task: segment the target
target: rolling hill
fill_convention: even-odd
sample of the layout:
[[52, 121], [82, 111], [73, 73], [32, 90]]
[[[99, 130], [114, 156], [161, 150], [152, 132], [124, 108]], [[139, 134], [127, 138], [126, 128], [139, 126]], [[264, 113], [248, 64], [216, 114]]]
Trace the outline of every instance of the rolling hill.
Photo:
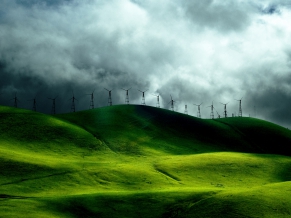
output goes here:
[[0, 216], [7, 217], [214, 217], [290, 217], [291, 211], [291, 132], [287, 129], [266, 121], [245, 117], [224, 118], [211, 120], [198, 118], [158, 108], [135, 105], [119, 105], [72, 113], [52, 116], [21, 109], [0, 106]]

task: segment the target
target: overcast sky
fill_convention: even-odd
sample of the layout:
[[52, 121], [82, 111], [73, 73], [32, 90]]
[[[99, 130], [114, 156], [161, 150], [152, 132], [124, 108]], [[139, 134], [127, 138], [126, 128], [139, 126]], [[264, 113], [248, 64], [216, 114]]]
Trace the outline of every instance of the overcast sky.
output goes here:
[[291, 4], [289, 0], [240, 0], [234, 1], [212, 0], [158, 0], [41, 0], [0, 0], [0, 94], [0, 104], [14, 106], [13, 96], [17, 93], [19, 107], [32, 109], [32, 102], [28, 100], [36, 96], [38, 112], [50, 113], [52, 102], [47, 97], [56, 98], [56, 112], [61, 113], [70, 111], [73, 92], [78, 100], [76, 107], [78, 111], [88, 109], [90, 105], [90, 95], [94, 90], [94, 99], [95, 107], [102, 107], [107, 105], [108, 92], [103, 88], [112, 89], [113, 104], [124, 104], [125, 92], [121, 88], [129, 89], [130, 104], [141, 104], [141, 94], [137, 89], [143, 90], [150, 89], [145, 93], [146, 104], [155, 106], [156, 98], [151, 94], [160, 94], [162, 108], [169, 108], [170, 94], [176, 102], [176, 111], [183, 112], [186, 103], [189, 114], [196, 116], [197, 107], [192, 104], [201, 104], [202, 118], [209, 118], [210, 108], [206, 108], [213, 102], [218, 114], [223, 115], [223, 105], [218, 102], [226, 103], [229, 116], [233, 113], [238, 114], [238, 101], [234, 100], [242, 98], [243, 116], [255, 116], [291, 128]]

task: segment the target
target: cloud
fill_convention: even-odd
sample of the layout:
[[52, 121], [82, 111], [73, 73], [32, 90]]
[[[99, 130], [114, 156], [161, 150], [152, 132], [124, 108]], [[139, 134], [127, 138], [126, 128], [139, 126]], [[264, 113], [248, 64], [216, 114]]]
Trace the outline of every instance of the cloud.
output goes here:
[[223, 1], [208, 0], [204, 1], [183, 1], [182, 6], [184, 10], [186, 15], [192, 22], [195, 26], [199, 26], [203, 28], [207, 28], [214, 29], [224, 32], [233, 31], [240, 31], [248, 27], [251, 22], [251, 18], [253, 14], [253, 8], [249, 4], [236, 1], [228, 2], [230, 1]]
[[[291, 8], [287, 1], [260, 1], [254, 2], [246, 0], [229, 2], [215, 0], [199, 1], [178, 1], [169, 0], [153, 1], [105, 0], [81, 1], [72, 0], [54, 1], [45, 0], [39, 1], [5, 0], [0, 2], [0, 71], [2, 78], [0, 84], [0, 92], [6, 94], [0, 98], [1, 104], [12, 105], [10, 99], [16, 93], [25, 100], [21, 103], [23, 108], [31, 108], [30, 102], [25, 101], [39, 93], [39, 111], [49, 112], [51, 103], [47, 98], [58, 95], [57, 112], [67, 112], [70, 108], [70, 100], [73, 90], [78, 100], [77, 110], [88, 109], [90, 98], [86, 95], [95, 89], [96, 107], [106, 106], [108, 93], [104, 88], [113, 89], [113, 104], [124, 104], [125, 92], [120, 88], [130, 88], [130, 102], [140, 104], [141, 94], [136, 89], [150, 89], [146, 96], [146, 102], [151, 105], [155, 105], [156, 98], [150, 93], [157, 93], [161, 95], [161, 101], [164, 107], [168, 107], [171, 94], [177, 101], [177, 110], [183, 112], [185, 104], [188, 104], [189, 114], [196, 114], [197, 107], [193, 105], [203, 102], [203, 106], [209, 106], [213, 100], [218, 112], [222, 115], [224, 106], [218, 102], [230, 102], [228, 106], [229, 114], [238, 112], [238, 102], [233, 99], [243, 97], [243, 111], [246, 115], [253, 114], [255, 104], [261, 118], [268, 119], [283, 125], [291, 126], [288, 104], [281, 104], [279, 117], [276, 105], [264, 103], [270, 96], [287, 102], [290, 98], [289, 78], [290, 74], [291, 29], [289, 23], [291, 16]], [[202, 108], [204, 118], [209, 116], [208, 108]]]

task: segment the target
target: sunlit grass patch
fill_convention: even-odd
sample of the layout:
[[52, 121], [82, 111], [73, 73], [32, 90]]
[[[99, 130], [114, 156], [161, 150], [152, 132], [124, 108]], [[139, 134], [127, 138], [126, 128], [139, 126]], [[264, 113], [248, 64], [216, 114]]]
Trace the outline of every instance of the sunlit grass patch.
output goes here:
[[[248, 118], [233, 118], [209, 120], [199, 119], [163, 109], [133, 105], [119, 105], [74, 113], [52, 116], [14, 108], [0, 107], [0, 216], [9, 217], [18, 217], [25, 213], [30, 217], [107, 217], [147, 217], [212, 217], [223, 213], [225, 217], [246, 217], [251, 216], [288, 217], [290, 205], [291, 158], [287, 151], [290, 147], [290, 131], [282, 127], [260, 120]], [[274, 143], [273, 139], [277, 140], [280, 144]]]

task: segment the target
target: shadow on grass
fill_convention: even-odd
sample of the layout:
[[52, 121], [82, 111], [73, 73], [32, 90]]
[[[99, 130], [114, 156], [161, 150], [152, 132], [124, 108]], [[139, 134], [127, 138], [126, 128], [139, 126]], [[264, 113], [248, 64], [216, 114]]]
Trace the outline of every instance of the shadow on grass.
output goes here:
[[74, 217], [78, 218], [85, 217], [108, 217], [117, 218], [136, 217], [140, 218], [169, 217], [176, 217], [180, 212], [177, 211], [185, 211], [192, 204], [210, 196], [215, 195], [215, 192], [193, 193], [170, 193], [158, 193], [120, 194], [117, 192], [114, 194], [105, 194], [76, 196], [69, 198], [62, 198], [55, 201], [46, 202], [58, 211], [70, 217]]

